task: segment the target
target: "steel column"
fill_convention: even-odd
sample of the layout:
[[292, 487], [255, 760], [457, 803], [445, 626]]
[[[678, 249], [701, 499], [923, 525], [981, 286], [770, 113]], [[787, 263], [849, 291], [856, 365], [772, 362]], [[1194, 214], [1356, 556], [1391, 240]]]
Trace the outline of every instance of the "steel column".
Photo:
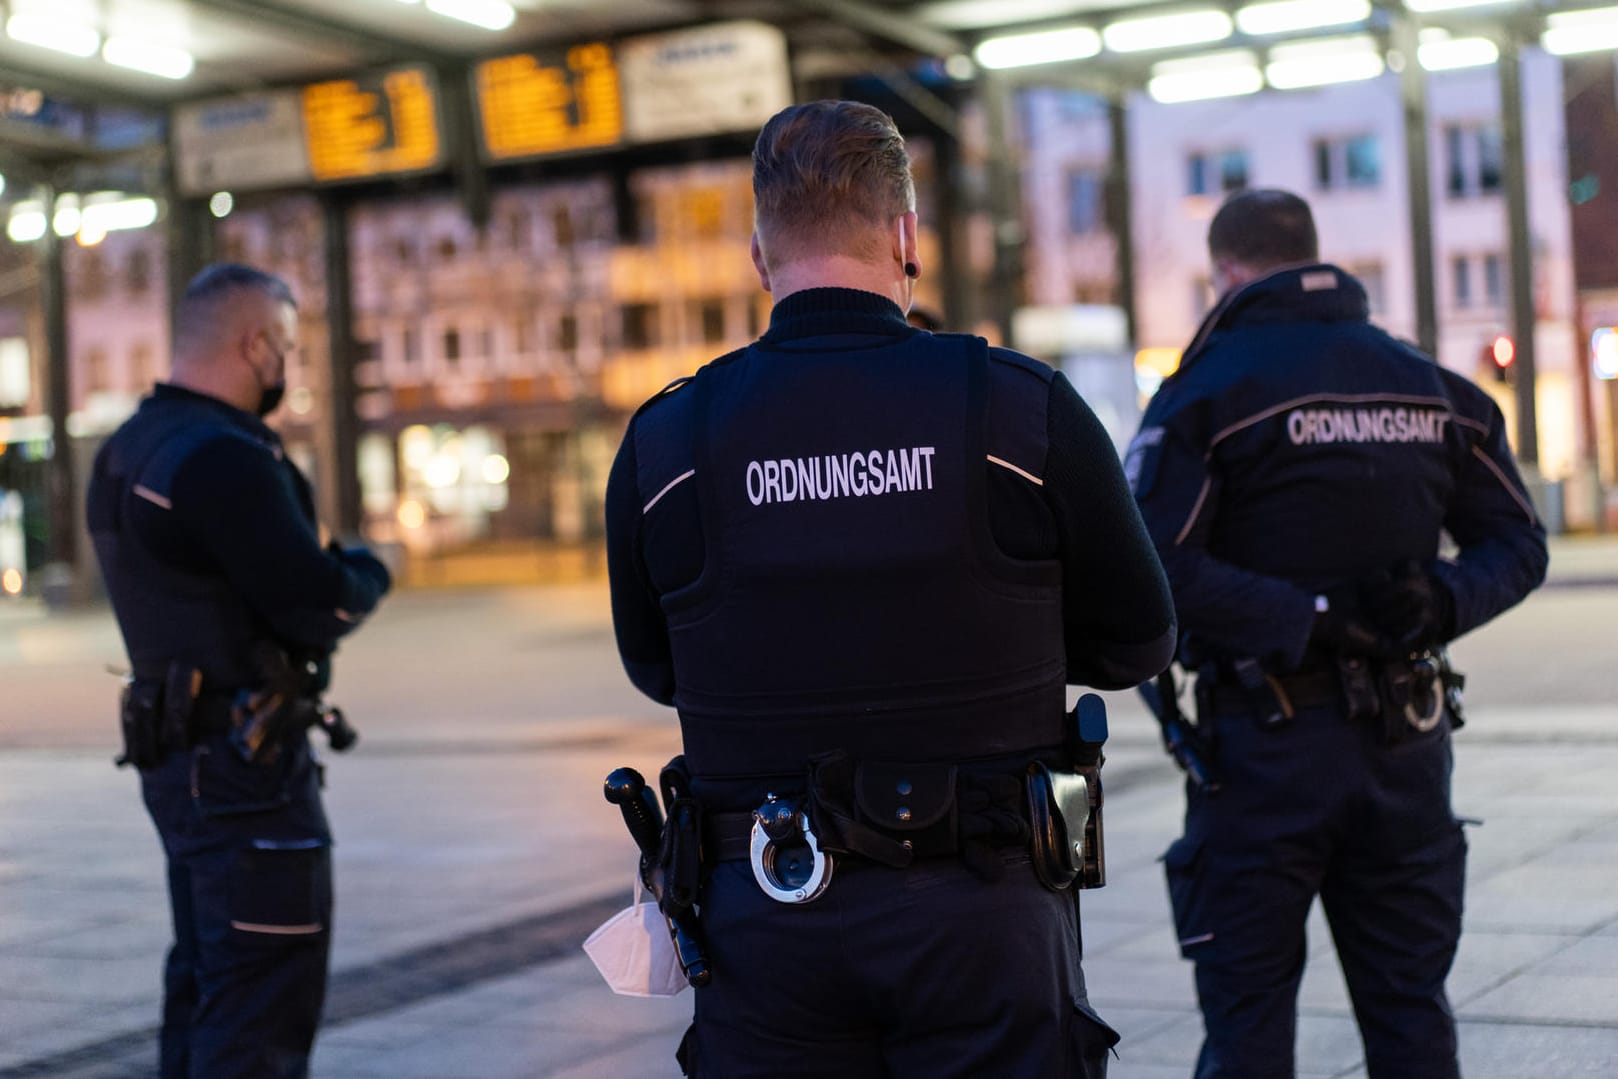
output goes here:
[[358, 469], [358, 434], [357, 393], [354, 375], [355, 351], [352, 330], [352, 289], [347, 204], [342, 194], [328, 193], [322, 197], [329, 360], [327, 409], [331, 426], [331, 454], [330, 473], [333, 484], [333, 529], [340, 537], [358, 536], [361, 522], [361, 508]]
[[1438, 326], [1434, 269], [1431, 199], [1431, 179], [1428, 148], [1427, 76], [1417, 60], [1418, 27], [1411, 17], [1400, 13], [1394, 20], [1393, 33], [1395, 46], [1403, 61], [1400, 82], [1406, 150], [1408, 203], [1417, 343], [1424, 352], [1436, 357], [1438, 349]]
[[1125, 314], [1128, 338], [1131, 347], [1139, 347], [1138, 307], [1135, 284], [1134, 235], [1132, 223], [1132, 164], [1129, 152], [1126, 97], [1120, 93], [1108, 98], [1110, 152], [1105, 197], [1105, 204], [1109, 228], [1115, 240], [1115, 301]]
[[1514, 383], [1516, 402], [1516, 457], [1526, 471], [1538, 469], [1538, 443], [1535, 393], [1536, 371], [1532, 239], [1528, 215], [1526, 161], [1524, 140], [1520, 46], [1510, 35], [1501, 45], [1498, 67], [1503, 152], [1504, 188], [1508, 229], [1512, 337], [1515, 344]]

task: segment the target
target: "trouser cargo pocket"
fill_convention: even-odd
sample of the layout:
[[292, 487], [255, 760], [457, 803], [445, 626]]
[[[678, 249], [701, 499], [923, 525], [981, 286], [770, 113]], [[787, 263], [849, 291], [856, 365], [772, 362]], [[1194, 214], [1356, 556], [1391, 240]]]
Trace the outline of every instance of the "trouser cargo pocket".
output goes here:
[[1213, 941], [1212, 919], [1208, 913], [1204, 887], [1198, 873], [1203, 844], [1201, 838], [1183, 836], [1170, 845], [1163, 858], [1166, 881], [1182, 957], [1193, 959]]
[[1105, 1079], [1112, 1050], [1120, 1040], [1120, 1035], [1103, 1020], [1086, 1001], [1075, 1001], [1070, 1033], [1071, 1074], [1086, 1079]]
[[307, 937], [325, 933], [330, 920], [332, 886], [329, 844], [323, 839], [299, 840], [258, 840], [238, 853], [229, 884], [230, 927], [237, 931], [271, 937]]

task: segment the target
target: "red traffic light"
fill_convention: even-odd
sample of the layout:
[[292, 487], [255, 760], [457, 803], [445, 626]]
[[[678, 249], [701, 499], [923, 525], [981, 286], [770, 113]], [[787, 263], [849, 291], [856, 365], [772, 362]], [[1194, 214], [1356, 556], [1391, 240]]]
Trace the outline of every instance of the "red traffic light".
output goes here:
[[1514, 343], [1510, 337], [1503, 335], [1498, 335], [1493, 341], [1490, 351], [1491, 357], [1495, 365], [1502, 370], [1509, 368], [1514, 361], [1516, 351]]

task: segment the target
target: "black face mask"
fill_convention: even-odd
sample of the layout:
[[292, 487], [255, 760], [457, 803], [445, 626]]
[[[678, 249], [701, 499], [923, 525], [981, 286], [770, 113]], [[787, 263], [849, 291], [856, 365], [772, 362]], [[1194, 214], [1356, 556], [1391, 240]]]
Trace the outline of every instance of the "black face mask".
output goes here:
[[260, 397], [256, 410], [257, 417], [265, 418], [279, 407], [285, 395], [287, 387], [285, 382], [281, 381], [261, 389]]
[[[266, 417], [277, 409], [284, 398], [287, 388], [284, 374], [285, 368], [285, 353], [275, 351], [276, 364], [283, 368], [283, 376], [281, 380], [268, 386], [260, 385], [260, 397], [255, 410], [256, 415], [261, 419]], [[254, 367], [255, 376], [258, 370]]]

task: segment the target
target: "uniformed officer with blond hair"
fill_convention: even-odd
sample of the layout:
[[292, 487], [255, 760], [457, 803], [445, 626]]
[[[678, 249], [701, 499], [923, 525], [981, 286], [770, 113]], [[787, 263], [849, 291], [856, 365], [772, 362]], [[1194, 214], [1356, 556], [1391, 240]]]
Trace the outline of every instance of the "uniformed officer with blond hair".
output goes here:
[[[1082, 973], [1074, 891], [1045, 886], [1034, 872], [1025, 776], [1031, 763], [1065, 763], [1067, 684], [1122, 688], [1153, 676], [1169, 661], [1176, 629], [1166, 585], [1104, 429], [1065, 379], [1043, 364], [969, 336], [926, 333], [905, 323], [915, 281], [923, 271], [913, 185], [903, 140], [888, 116], [863, 103], [824, 101], [786, 108], [762, 129], [753, 152], [756, 225], [751, 259], [775, 303], [766, 334], [650, 400], [631, 421], [610, 478], [607, 500], [609, 565], [617, 643], [633, 684], [679, 712], [685, 754], [664, 775], [664, 789], [699, 805], [701, 859], [674, 857], [664, 872], [701, 865], [697, 904], [711, 972], [680, 1055], [690, 1075], [1099, 1076], [1117, 1036], [1090, 1009]], [[803, 831], [772, 861], [776, 826]]]

